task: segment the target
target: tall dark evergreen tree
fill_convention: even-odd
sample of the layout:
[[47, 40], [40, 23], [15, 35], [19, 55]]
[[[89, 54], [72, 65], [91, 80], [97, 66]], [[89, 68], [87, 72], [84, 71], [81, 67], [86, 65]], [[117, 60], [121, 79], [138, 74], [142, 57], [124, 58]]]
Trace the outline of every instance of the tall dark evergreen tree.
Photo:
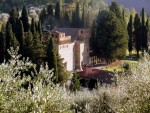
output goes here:
[[81, 27], [85, 28], [85, 7], [83, 3], [82, 15], [82, 22], [83, 26]]
[[76, 16], [74, 10], [72, 13], [71, 22], [71, 26], [74, 27], [76, 26]]
[[6, 41], [5, 38], [5, 34], [2, 32], [0, 32], [0, 63], [3, 63], [5, 54], [5, 45]]
[[5, 35], [6, 39], [6, 46], [5, 57], [7, 62], [8, 60], [9, 58], [10, 60], [10, 56], [7, 51], [11, 46], [11, 39], [13, 38], [13, 34], [11, 24], [8, 22], [6, 26], [6, 31]]
[[138, 14], [136, 14], [134, 20], [134, 30], [135, 42], [135, 46], [137, 53], [138, 58], [139, 56], [139, 52], [141, 49], [142, 43], [141, 39], [142, 41], [141, 37], [142, 39], [141, 25], [141, 23], [140, 18]]
[[148, 51], [148, 38], [149, 26], [149, 19], [147, 19], [146, 24], [144, 28], [144, 39], [143, 41], [144, 51], [145, 49], [147, 53]]
[[17, 27], [18, 23], [19, 13], [16, 8], [12, 8], [12, 9], [9, 14], [10, 14], [10, 16], [8, 21], [12, 26], [12, 30], [15, 35], [17, 34], [18, 28], [17, 30], [18, 26]]
[[38, 24], [38, 29], [37, 30], [40, 36], [40, 40], [42, 41], [43, 37], [42, 28], [41, 21], [39, 21]]
[[31, 32], [29, 31], [27, 36], [24, 40], [23, 47], [24, 45], [24, 49], [23, 56], [27, 58], [28, 56], [31, 60], [34, 56], [32, 55], [33, 53], [32, 54], [33, 44], [33, 36]]
[[54, 39], [51, 37], [50, 37], [47, 49], [47, 57], [48, 65], [49, 69], [54, 69], [53, 73], [54, 71], [54, 75], [53, 79], [55, 83], [58, 83], [58, 70], [57, 61], [58, 63], [57, 58], [57, 53], [58, 55], [57, 51], [56, 46], [54, 42]]
[[132, 15], [130, 15], [130, 17], [127, 29], [128, 29], [129, 38], [128, 42], [128, 46], [129, 54], [131, 54], [133, 49], [133, 24]]
[[58, 81], [60, 85], [64, 85], [67, 81], [69, 78], [69, 74], [70, 74], [66, 69], [66, 65], [67, 64], [63, 63], [63, 59], [59, 56], [61, 55], [57, 55], [57, 59], [58, 73]]
[[43, 8], [40, 14], [39, 19], [41, 22], [41, 24], [44, 24], [44, 22], [47, 17], [47, 13], [45, 8]]
[[76, 91], [80, 90], [80, 80], [78, 75], [76, 74], [78, 73], [73, 73], [72, 83], [71, 84], [70, 88], [72, 91]]
[[52, 5], [48, 5], [47, 10], [48, 17], [49, 16], [53, 16], [53, 6]]
[[78, 27], [76, 28], [81, 27], [81, 23], [80, 14], [80, 9], [79, 2], [77, 2], [75, 12], [75, 27]]
[[26, 6], [27, 5], [23, 5], [23, 7], [20, 19], [22, 20], [23, 26], [24, 28], [24, 32], [28, 32], [29, 30], [29, 25], [28, 14]]
[[67, 11], [65, 11], [64, 15], [63, 19], [64, 17], [64, 23], [66, 27], [70, 25], [70, 20], [69, 15]]
[[142, 19], [141, 22], [142, 20], [141, 24], [142, 22], [141, 26], [142, 36], [142, 41], [141, 39], [142, 43], [141, 47], [142, 45], [142, 50], [143, 52], [145, 48], [144, 45], [145, 47], [144, 41], [145, 43], [145, 38], [147, 38], [143, 35], [145, 35], [144, 31], [145, 33], [145, 13], [144, 8], [142, 8], [141, 17], [142, 15]]
[[32, 17], [31, 26], [30, 28], [33, 35], [33, 37], [36, 33], [36, 27], [34, 19]]
[[60, 6], [60, 2], [57, 2], [55, 8], [55, 17], [58, 21], [61, 17], [61, 13]]
[[99, 13], [97, 22], [96, 33], [96, 40], [94, 44], [96, 45], [94, 50], [96, 54], [97, 55], [102, 58], [105, 58], [107, 60], [112, 60], [119, 59], [125, 56], [126, 55], [126, 51], [128, 43], [127, 36], [126, 38], [126, 33], [124, 31], [124, 27], [121, 20], [117, 17], [115, 13], [106, 11], [103, 11]]
[[31, 59], [33, 62], [34, 63], [37, 65], [37, 70], [41, 69], [40, 68], [40, 65], [42, 65], [46, 56], [45, 57], [46, 54], [44, 50], [44, 47], [40, 39], [40, 37], [39, 33], [37, 33], [32, 37], [34, 37], [33, 40], [32, 51], [32, 55], [33, 57]]
[[24, 30], [22, 21], [20, 19], [19, 23], [19, 27], [18, 36], [17, 38], [19, 42], [20, 46], [20, 53], [23, 54], [23, 47], [24, 43], [23, 45], [24, 41], [24, 36], [25, 38], [24, 34]]

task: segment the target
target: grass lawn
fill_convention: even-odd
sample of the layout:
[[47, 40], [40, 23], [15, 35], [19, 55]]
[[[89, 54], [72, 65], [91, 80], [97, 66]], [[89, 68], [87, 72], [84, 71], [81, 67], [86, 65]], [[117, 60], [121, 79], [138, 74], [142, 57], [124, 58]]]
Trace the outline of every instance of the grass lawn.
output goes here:
[[104, 70], [115, 72], [113, 71], [121, 72], [122, 71], [122, 67], [119, 65], [120, 66], [107, 67], [101, 69]]
[[[123, 64], [127, 64], [136, 65], [134, 64], [138, 63], [138, 59], [136, 55], [136, 53], [131, 54], [133, 55], [127, 56], [121, 60], [117, 62], [115, 62], [101, 69], [103, 70], [112, 71], [112, 72], [116, 71], [119, 72], [123, 71], [123, 67], [122, 69]], [[140, 54], [141, 54], [141, 53], [140, 52]]]

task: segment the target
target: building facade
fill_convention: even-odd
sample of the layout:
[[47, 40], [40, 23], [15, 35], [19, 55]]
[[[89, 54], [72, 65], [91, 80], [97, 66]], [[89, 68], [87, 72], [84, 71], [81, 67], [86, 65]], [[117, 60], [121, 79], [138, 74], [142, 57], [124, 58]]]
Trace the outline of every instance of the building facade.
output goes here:
[[66, 63], [67, 70], [69, 71], [78, 70], [82, 70], [82, 66], [85, 65], [89, 64], [89, 40], [91, 36], [91, 31], [90, 29], [74, 28], [54, 28], [51, 33], [52, 33], [52, 35], [56, 40], [58, 51], [59, 55], [64, 59], [64, 63]]

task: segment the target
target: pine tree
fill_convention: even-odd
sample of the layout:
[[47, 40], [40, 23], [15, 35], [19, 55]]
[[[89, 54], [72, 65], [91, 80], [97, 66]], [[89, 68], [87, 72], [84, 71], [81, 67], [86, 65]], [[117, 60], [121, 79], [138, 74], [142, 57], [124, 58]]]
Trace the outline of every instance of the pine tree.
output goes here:
[[126, 51], [128, 42], [126, 35], [126, 33], [124, 31], [124, 27], [122, 23], [122, 19], [121, 21], [120, 18], [117, 17], [115, 13], [106, 11], [102, 11], [98, 16], [96, 31], [95, 51], [96, 54], [101, 57], [106, 59], [107, 60], [112, 60], [119, 59], [125, 56], [126, 55]]
[[80, 84], [79, 75], [78, 77], [77, 73], [73, 73], [72, 83], [71, 84], [70, 88], [72, 91], [76, 91], [80, 90]]
[[128, 44], [128, 48], [130, 55], [132, 53], [133, 47], [133, 26], [132, 15], [130, 15], [130, 17], [127, 29], [128, 29], [129, 39]]
[[142, 41], [141, 37], [142, 39], [141, 27], [141, 23], [140, 18], [138, 14], [136, 14], [134, 20], [134, 28], [135, 42], [135, 46], [137, 53], [137, 57], [139, 57], [139, 52], [141, 49], [142, 44], [141, 39]]
[[28, 14], [27, 10], [26, 5], [23, 5], [22, 12], [20, 19], [22, 21], [24, 29], [24, 32], [28, 32], [29, 30], [29, 23]]
[[121, 15], [121, 11], [119, 5], [115, 2], [114, 1], [110, 3], [112, 4], [109, 6], [110, 11], [115, 13], [118, 18], [123, 18], [122, 13]]
[[60, 2], [58, 2], [56, 3], [55, 12], [55, 17], [58, 21], [61, 17], [61, 11], [60, 6]]
[[47, 60], [49, 69], [54, 69], [54, 78], [53, 76], [54, 83], [58, 83], [58, 69], [57, 62], [58, 64], [57, 57], [57, 53], [58, 55], [57, 51], [56, 46], [54, 42], [54, 39], [51, 37], [50, 36], [49, 42], [47, 48]]
[[6, 41], [5, 38], [5, 34], [2, 32], [0, 32], [0, 63], [3, 63], [4, 62], [5, 50], [5, 45]]

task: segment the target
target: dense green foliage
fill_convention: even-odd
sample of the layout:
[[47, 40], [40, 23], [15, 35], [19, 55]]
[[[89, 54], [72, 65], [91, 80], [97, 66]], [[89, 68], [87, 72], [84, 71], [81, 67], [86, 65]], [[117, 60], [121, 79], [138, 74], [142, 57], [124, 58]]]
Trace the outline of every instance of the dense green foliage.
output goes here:
[[5, 50], [5, 42], [6, 42], [4, 33], [2, 31], [0, 34], [0, 62], [1, 64], [4, 60]]
[[97, 23], [96, 28], [97, 29], [93, 30], [92, 35], [93, 35], [91, 40], [93, 44], [91, 44], [95, 54], [102, 58], [104, 58], [107, 60], [112, 60], [119, 59], [125, 56], [126, 54], [127, 45], [128, 41], [128, 36], [127, 31], [125, 28], [126, 26], [122, 16], [120, 15], [122, 14], [120, 10], [118, 5], [117, 4], [113, 2], [110, 6], [110, 11], [103, 11], [99, 12], [96, 23]]
[[20, 18], [22, 21], [24, 29], [24, 32], [28, 32], [29, 30], [29, 25], [28, 14], [27, 9], [25, 5], [23, 5], [22, 13]]
[[[149, 110], [150, 100], [149, 102], [150, 94], [147, 92], [150, 92], [149, 83], [150, 85], [150, 75], [149, 77], [150, 67], [149, 69], [150, 63], [149, 56], [145, 55], [143, 59], [140, 60], [138, 64], [134, 67], [131, 65], [128, 73], [126, 72], [125, 76], [120, 76], [116, 75], [117, 79], [117, 87], [112, 86], [108, 87], [99, 87], [98, 90], [88, 91], [76, 91], [76, 93], [71, 93], [65, 88], [63, 88], [57, 85], [54, 85], [51, 81], [53, 75], [51, 70], [48, 70], [48, 66], [44, 67], [41, 66], [40, 71], [35, 73], [38, 74], [33, 81], [30, 76], [23, 76], [22, 78], [19, 76], [23, 70], [26, 71], [32, 67], [36, 71], [34, 64], [27, 60], [19, 60], [21, 56], [17, 54], [18, 50], [13, 50], [12, 47], [9, 51], [11, 58], [9, 62], [1, 64], [0, 67], [0, 112], [10, 113], [15, 112], [47, 112], [54, 113], [52, 112], [72, 113], [76, 112], [91, 113], [106, 113], [110, 112], [117, 113], [119, 112], [124, 113], [148, 113], [150, 109]], [[25, 84], [29, 84], [27, 88], [23, 87]]]
[[128, 31], [129, 38], [128, 43], [128, 49], [129, 53], [132, 53], [133, 47], [133, 18], [131, 14], [130, 17], [127, 29]]
[[72, 91], [76, 91], [80, 90], [80, 82], [79, 75], [77, 73], [73, 73], [72, 82], [70, 88]]
[[50, 38], [47, 49], [47, 58], [49, 69], [54, 69], [54, 80], [56, 84], [58, 81], [58, 68], [57, 61], [58, 63], [57, 58], [57, 53], [58, 55], [56, 48], [56, 44], [55, 46], [54, 40], [51, 36]]
[[141, 23], [140, 18], [138, 14], [136, 14], [134, 20], [134, 28], [135, 42], [135, 47], [137, 52], [137, 56], [139, 56], [139, 52], [141, 49], [142, 43], [141, 45], [142, 40], [142, 36], [141, 33], [142, 35], [141, 30]]
[[[56, 45], [53, 46], [55, 51], [53, 51], [53, 48], [46, 44], [51, 41], [52, 41], [53, 37], [49, 38], [51, 39], [43, 40], [43, 35], [41, 21], [35, 22], [36, 21], [32, 18], [31, 24], [29, 24], [28, 15], [27, 10], [25, 5], [24, 5], [22, 10], [21, 17], [19, 17], [17, 8], [14, 7], [10, 12], [10, 16], [7, 23], [6, 27], [2, 31], [0, 37], [0, 44], [1, 42], [0, 51], [1, 55], [0, 60], [1, 64], [6, 58], [6, 62], [8, 62], [10, 58], [10, 57], [7, 50], [11, 47], [18, 48], [16, 47], [20, 46], [19, 52], [23, 57], [20, 58], [26, 57], [24, 58], [29, 58], [29, 59], [38, 66], [36, 68], [38, 72], [39, 70], [41, 65], [45, 66], [46, 64], [47, 61], [48, 63], [49, 69], [55, 68], [53, 69], [57, 71], [54, 71], [55, 75], [55, 83], [60, 83], [62, 86], [68, 79], [68, 78], [70, 75], [66, 69], [66, 65], [63, 61], [58, 54]], [[51, 51], [51, 54], [55, 56], [56, 60], [55, 59], [53, 63], [50, 63], [54, 60], [52, 59], [49, 51]], [[54, 63], [56, 65], [50, 65]], [[53, 45], [52, 42], [51, 43], [51, 45]]]

